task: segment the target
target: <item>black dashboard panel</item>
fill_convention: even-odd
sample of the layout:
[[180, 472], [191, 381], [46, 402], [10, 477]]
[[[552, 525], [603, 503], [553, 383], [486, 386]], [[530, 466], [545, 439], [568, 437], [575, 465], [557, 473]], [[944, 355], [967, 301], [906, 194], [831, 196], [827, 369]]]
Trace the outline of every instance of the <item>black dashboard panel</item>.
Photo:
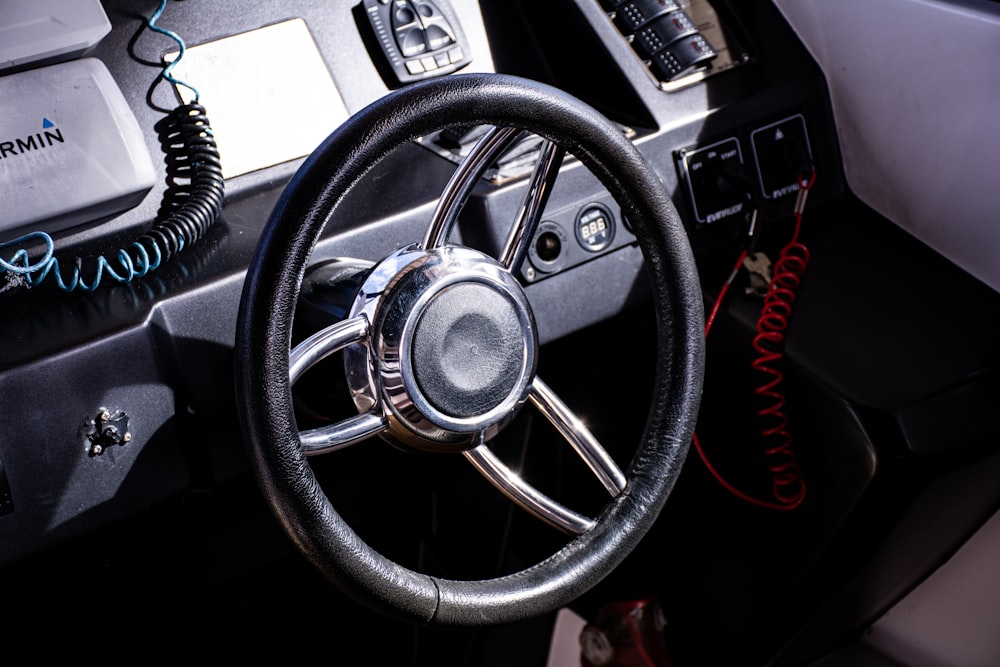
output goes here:
[[[939, 473], [964, 479], [999, 435], [989, 408], [998, 396], [995, 347], [1000, 311], [997, 295], [858, 201], [846, 184], [825, 75], [770, 1], [602, 2], [595, 0], [452, 0], [418, 20], [419, 0], [279, 1], [170, 0], [159, 22], [196, 48], [297, 19], [304, 22], [346, 115], [416, 80], [469, 72], [503, 73], [534, 79], [576, 95], [618, 126], [652, 165], [682, 216], [709, 309], [747, 243], [774, 256], [790, 236], [809, 174], [815, 169], [801, 230], [811, 254], [783, 351], [788, 405], [811, 500], [796, 512], [769, 514], [742, 504], [721, 489], [692, 453], [673, 497], [645, 548], [574, 608], [592, 619], [607, 600], [659, 593], [678, 664], [764, 664], [790, 646], [790, 667], [843, 643], [943, 559], [999, 500], [996, 490], [971, 473], [967, 501], [938, 544], [911, 526]], [[0, 275], [0, 390], [8, 423], [0, 437], [0, 562], [7, 601], [0, 619], [0, 639], [29, 643], [48, 628], [47, 601], [67, 614], [51, 625], [84, 644], [89, 604], [106, 616], [142, 611], [124, 633], [137, 640], [178, 632], [177, 608], [259, 585], [256, 575], [292, 558], [253, 487], [233, 390], [233, 345], [244, 276], [270, 213], [305, 158], [301, 154], [226, 178], [222, 214], [198, 241], [150, 274], [125, 284], [66, 294], [49, 282], [28, 290], [9, 272]], [[653, 357], [646, 264], [627, 218], [597, 179], [570, 155], [563, 164], [519, 277], [534, 310], [547, 378], [582, 405], [599, 433], [628, 440], [641, 436]], [[529, 558], [558, 539], [497, 513], [527, 546], [448, 560], [447, 547], [460, 555], [485, 532], [476, 511], [495, 519], [491, 495], [479, 505], [438, 505], [439, 497], [480, 488], [464, 477], [442, 482], [453, 467], [412, 460], [391, 472], [392, 451], [321, 466], [363, 527], [375, 533], [391, 515], [397, 540], [408, 549], [426, 508], [436, 532], [408, 554], [449, 574]], [[122, 91], [156, 167], [156, 184], [137, 206], [54, 235], [57, 256], [87, 266], [133, 241], [156, 221], [168, 185], [156, 125], [180, 98], [160, 74], [175, 43], [146, 26], [157, 2], [103, 1], [112, 30], [82, 57], [100, 59]], [[439, 196], [482, 127], [457, 126], [412, 143], [383, 160], [353, 189], [328, 222], [312, 259], [316, 264], [343, 257], [370, 263], [422, 238]], [[700, 430], [722, 473], [766, 496], [766, 471], [750, 452], [726, 450], [723, 442], [761, 444], [752, 347], [762, 302], [741, 272], [710, 335]], [[315, 592], [319, 582], [295, 569], [294, 582], [268, 578], [257, 601], [237, 596], [259, 623], [265, 603], [285, 604], [297, 586], [311, 587], [307, 609], [378, 644], [382, 627], [405, 637], [395, 658], [417, 664], [491, 664], [548, 641], [548, 625], [498, 649], [496, 636], [426, 634], [366, 615], [339, 614], [350, 601]], [[519, 154], [476, 184], [457, 224], [456, 241], [496, 254], [523, 198], [537, 145], [528, 140]], [[273, 120], [241, 131], [253, 141], [280, 144], [305, 114], [259, 79], [218, 105], [221, 134], [249, 107]], [[671, 43], [698, 34], [715, 55], [674, 71], [654, 57]], [[854, 576], [881, 570], [894, 572], [868, 600]], [[914, 561], [882, 540], [895, 527], [920, 548]], [[644, 19], [649, 9], [680, 19], [669, 28]], [[164, 580], [144, 598], [130, 584]], [[566, 461], [550, 453], [561, 476]], [[265, 58], [284, 63], [279, 47]], [[559, 481], [575, 492], [571, 472]], [[234, 567], [204, 565], [213, 557]]]

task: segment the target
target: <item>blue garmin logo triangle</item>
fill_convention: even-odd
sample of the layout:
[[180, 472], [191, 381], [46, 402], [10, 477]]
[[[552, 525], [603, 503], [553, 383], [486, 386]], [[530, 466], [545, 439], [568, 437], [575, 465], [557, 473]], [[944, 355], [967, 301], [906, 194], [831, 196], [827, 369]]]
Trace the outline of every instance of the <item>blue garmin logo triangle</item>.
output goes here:
[[43, 129], [48, 129], [54, 127], [55, 124], [47, 118], [43, 118]]

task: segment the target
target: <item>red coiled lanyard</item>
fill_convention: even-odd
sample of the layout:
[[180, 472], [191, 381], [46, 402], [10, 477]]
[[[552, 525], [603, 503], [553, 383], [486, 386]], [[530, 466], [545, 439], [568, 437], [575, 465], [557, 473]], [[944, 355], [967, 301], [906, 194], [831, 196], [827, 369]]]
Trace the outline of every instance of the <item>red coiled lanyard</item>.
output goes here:
[[[756, 326], [753, 347], [757, 355], [751, 364], [753, 368], [764, 375], [766, 379], [754, 390], [757, 395], [767, 400], [767, 405], [756, 412], [769, 423], [760, 433], [769, 444], [764, 450], [771, 476], [773, 500], [763, 500], [742, 492], [725, 479], [711, 463], [696, 433], [693, 437], [693, 444], [706, 468], [723, 487], [741, 500], [767, 509], [790, 510], [800, 507], [806, 496], [806, 485], [792, 447], [792, 439], [788, 429], [788, 418], [784, 411], [786, 399], [782, 391], [783, 373], [776, 365], [784, 355], [781, 350], [802, 276], [810, 257], [808, 248], [799, 241], [803, 213], [808, 195], [816, 181], [816, 172], [813, 168], [808, 176], [800, 176], [798, 196], [794, 209], [794, 229], [790, 240], [780, 251]], [[717, 295], [706, 321], [705, 334], [707, 338], [723, 301], [734, 279], [743, 266], [748, 254], [745, 248], [740, 254], [729, 276]]]

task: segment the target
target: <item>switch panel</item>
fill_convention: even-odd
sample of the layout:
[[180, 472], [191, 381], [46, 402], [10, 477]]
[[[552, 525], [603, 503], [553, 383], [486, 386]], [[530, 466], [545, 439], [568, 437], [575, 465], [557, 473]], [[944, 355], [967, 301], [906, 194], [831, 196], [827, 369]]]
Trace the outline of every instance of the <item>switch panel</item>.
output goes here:
[[673, 91], [719, 73], [750, 62], [750, 54], [736, 39], [736, 32], [731, 25], [723, 27], [721, 18], [710, 0], [599, 0], [602, 8], [630, 45], [638, 58], [643, 61], [651, 76], [664, 91]]
[[710, 224], [742, 213], [747, 205], [746, 188], [741, 181], [745, 178], [743, 153], [738, 138], [731, 137], [697, 149], [680, 151], [678, 163], [682, 178], [686, 185], [696, 222], [700, 224]]
[[649, 69], [659, 81], [670, 82], [707, 67], [719, 54], [700, 32], [692, 20], [675, 0], [628, 0], [617, 2], [613, 1], [603, 3], [622, 35], [631, 38], [630, 42], [637, 55], [648, 62]]
[[799, 188], [799, 178], [811, 167], [813, 159], [804, 117], [799, 113], [751, 131], [750, 137], [762, 194], [766, 199], [777, 199], [797, 192]]
[[471, 51], [457, 18], [450, 6], [443, 0], [364, 0], [363, 5], [378, 44], [397, 82], [403, 84], [451, 73], [471, 63]]

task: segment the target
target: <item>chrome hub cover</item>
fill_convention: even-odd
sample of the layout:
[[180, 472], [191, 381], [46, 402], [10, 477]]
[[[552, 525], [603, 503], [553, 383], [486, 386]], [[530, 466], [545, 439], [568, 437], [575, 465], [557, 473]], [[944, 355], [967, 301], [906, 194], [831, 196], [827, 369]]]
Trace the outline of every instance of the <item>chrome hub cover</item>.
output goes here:
[[490, 438], [510, 421], [527, 398], [536, 367], [537, 332], [527, 298], [519, 282], [493, 258], [467, 247], [447, 246], [427, 250], [411, 245], [392, 254], [375, 267], [361, 288], [349, 316], [365, 315], [372, 326], [371, 343], [345, 348], [345, 361], [349, 386], [359, 411], [381, 410], [389, 420], [389, 428], [383, 435], [391, 441], [423, 449], [452, 451], [466, 449]]

